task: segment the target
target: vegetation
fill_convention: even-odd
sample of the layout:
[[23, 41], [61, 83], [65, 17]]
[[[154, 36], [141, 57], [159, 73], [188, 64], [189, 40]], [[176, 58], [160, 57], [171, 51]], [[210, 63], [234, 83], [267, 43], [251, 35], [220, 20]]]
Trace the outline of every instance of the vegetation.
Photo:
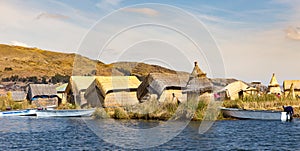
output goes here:
[[293, 106], [295, 114], [296, 117], [300, 117], [300, 113], [299, 115], [300, 109], [300, 99], [294, 99], [283, 97], [278, 97], [275, 95], [269, 94], [265, 94], [267, 95], [258, 96], [252, 95], [254, 96], [249, 96], [242, 98], [244, 99], [232, 100], [227, 100], [223, 102], [223, 106], [225, 107], [232, 108], [249, 109], [254, 110], [273, 110], [282, 111], [283, 109], [282, 107], [283, 105], [288, 106]]
[[0, 58], [0, 77], [4, 82], [13, 81], [29, 82], [38, 83], [46, 83], [50, 82], [53, 83], [66, 82], [68, 77], [72, 75], [72, 73], [76, 75], [87, 75], [108, 76], [113, 74], [116, 75], [136, 75], [144, 77], [150, 72], [171, 73], [176, 73], [175, 71], [155, 65], [150, 65], [142, 63], [128, 62], [124, 62], [109, 64], [105, 64], [99, 61], [92, 60], [88, 58], [79, 55], [62, 53], [57, 52], [53, 52], [36, 48], [29, 48], [17, 46], [13, 46], [0, 44], [0, 55], [5, 56]]
[[31, 108], [31, 107], [28, 101], [24, 100], [25, 101], [17, 102], [13, 101], [11, 97], [11, 93], [10, 92], [6, 95], [8, 96], [0, 96], [0, 110], [4, 111], [5, 110], [9, 108], [9, 109], [14, 110], [24, 109]]

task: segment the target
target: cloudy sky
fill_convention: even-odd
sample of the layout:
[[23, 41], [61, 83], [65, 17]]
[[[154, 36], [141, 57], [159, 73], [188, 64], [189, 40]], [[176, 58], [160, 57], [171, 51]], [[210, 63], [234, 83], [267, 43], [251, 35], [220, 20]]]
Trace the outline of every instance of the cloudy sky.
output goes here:
[[192, 62], [197, 60], [202, 68], [211, 77], [224, 76], [217, 72], [224, 71], [225, 76], [236, 78], [249, 82], [254, 80], [268, 83], [273, 72], [277, 74], [277, 78], [280, 83], [286, 79], [300, 79], [300, 71], [297, 66], [300, 55], [300, 1], [294, 0], [230, 0], [226, 1], [212, 0], [207, 1], [177, 0], [160, 0], [154, 1], [132, 0], [84, 0], [79, 1], [67, 0], [56, 1], [20, 0], [0, 0], [0, 43], [33, 47], [64, 52], [76, 52], [91, 58], [100, 60], [106, 63], [117, 61], [141, 61], [160, 65], [179, 70], [190, 72], [192, 68]]

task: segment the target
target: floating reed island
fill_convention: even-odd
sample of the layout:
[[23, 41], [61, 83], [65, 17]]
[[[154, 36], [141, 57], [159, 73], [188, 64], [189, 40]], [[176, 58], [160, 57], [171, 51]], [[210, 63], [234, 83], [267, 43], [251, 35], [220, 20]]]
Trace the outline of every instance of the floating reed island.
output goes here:
[[[71, 76], [69, 82], [58, 86], [49, 84], [29, 84], [25, 91], [16, 91], [8, 92], [6, 96], [0, 96], [0, 102], [1, 110], [12, 109], [12, 110], [53, 106], [60, 109], [98, 108], [93, 115], [97, 118], [134, 119], [158, 120], [181, 119], [201, 120], [206, 116], [209, 105], [214, 104], [216, 109], [221, 106], [231, 108], [235, 108], [257, 110], [276, 110], [281, 111], [283, 105], [289, 105], [294, 107], [296, 115], [294, 116], [299, 117], [300, 103], [299, 97], [300, 93], [300, 80], [284, 80], [282, 91], [274, 73], [268, 86], [261, 85], [261, 82], [254, 82], [248, 83], [234, 79], [208, 78], [205, 72], [201, 70], [197, 62], [194, 62], [194, 68], [190, 74], [182, 72], [168, 73], [151, 72], [146, 76], [135, 75], [125, 76]], [[222, 115], [218, 115], [218, 119], [223, 119]]]

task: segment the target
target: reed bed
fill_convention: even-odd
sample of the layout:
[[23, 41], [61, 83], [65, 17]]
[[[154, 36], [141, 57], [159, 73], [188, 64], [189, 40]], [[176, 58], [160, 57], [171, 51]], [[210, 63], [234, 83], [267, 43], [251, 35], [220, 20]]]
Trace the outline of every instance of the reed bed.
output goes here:
[[284, 97], [277, 97], [276, 95], [268, 94], [267, 95], [257, 96], [249, 96], [242, 98], [244, 99], [232, 100], [225, 100], [223, 103], [223, 107], [232, 108], [248, 109], [255, 110], [267, 110], [282, 111], [283, 109], [282, 105], [283, 106], [292, 106], [294, 109], [295, 114], [293, 115], [296, 117], [300, 117], [300, 99], [295, 99]]

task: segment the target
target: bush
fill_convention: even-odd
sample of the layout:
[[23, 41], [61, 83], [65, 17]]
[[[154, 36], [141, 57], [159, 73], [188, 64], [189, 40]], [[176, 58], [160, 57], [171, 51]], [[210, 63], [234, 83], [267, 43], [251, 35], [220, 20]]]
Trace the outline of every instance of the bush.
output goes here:
[[109, 116], [105, 110], [103, 109], [105, 108], [97, 108], [93, 114], [92, 115], [93, 118], [98, 119], [104, 119], [109, 118]]

